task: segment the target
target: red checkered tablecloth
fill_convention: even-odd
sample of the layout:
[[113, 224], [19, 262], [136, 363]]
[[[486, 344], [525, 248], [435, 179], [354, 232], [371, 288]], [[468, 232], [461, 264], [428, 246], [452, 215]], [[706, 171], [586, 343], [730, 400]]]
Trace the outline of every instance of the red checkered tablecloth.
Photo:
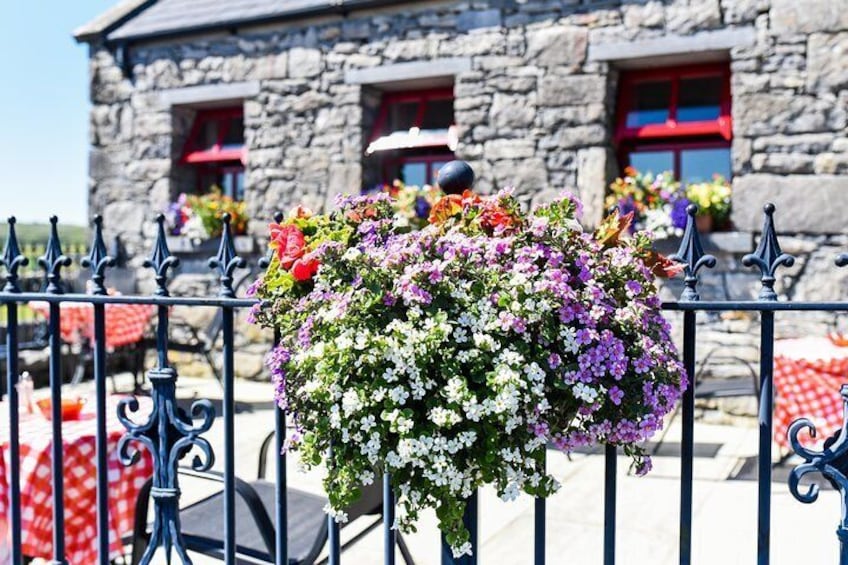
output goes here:
[[802, 338], [804, 339], [778, 341], [775, 345], [774, 376], [775, 399], [774, 410], [774, 441], [780, 447], [786, 449], [790, 448], [787, 433], [788, 425], [800, 418], [808, 418], [816, 425], [817, 435], [815, 442], [805, 432], [798, 436], [806, 446], [822, 441], [841, 428], [843, 417], [843, 405], [840, 391], [841, 385], [848, 382], [848, 347], [836, 347], [828, 338]]
[[[105, 304], [105, 315], [106, 347], [110, 349], [135, 343], [141, 340], [155, 311], [155, 306], [144, 304]], [[60, 332], [63, 340], [67, 342], [75, 342], [82, 338], [93, 339], [93, 329], [94, 309], [91, 304], [83, 303], [60, 303]], [[49, 317], [49, 304], [45, 302], [32, 302], [29, 307], [45, 317]]]
[[[90, 565], [97, 562], [95, 427], [94, 409], [89, 402], [81, 420], [63, 422], [63, 448], [66, 559], [69, 565]], [[22, 542], [23, 555], [52, 559], [52, 533], [51, 422], [38, 414], [20, 414]], [[118, 459], [117, 444], [125, 430], [118, 420], [116, 412], [118, 397], [109, 397], [107, 412], [110, 558], [115, 558], [125, 553], [121, 538], [132, 531], [136, 499], [140, 488], [152, 474], [152, 458], [141, 448], [141, 458], [131, 467], [124, 467]], [[9, 449], [8, 406], [0, 402], [0, 452], [0, 546], [11, 544], [8, 528], [9, 466]], [[147, 415], [153, 405], [149, 398], [139, 398], [139, 414]]]

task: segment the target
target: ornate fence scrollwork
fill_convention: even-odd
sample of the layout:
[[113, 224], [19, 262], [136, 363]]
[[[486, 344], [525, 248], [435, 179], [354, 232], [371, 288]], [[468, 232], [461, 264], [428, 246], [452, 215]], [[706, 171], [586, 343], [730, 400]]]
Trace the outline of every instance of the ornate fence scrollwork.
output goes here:
[[[191, 407], [191, 417], [177, 404], [176, 395], [177, 372], [167, 363], [168, 319], [168, 307], [160, 304], [157, 334], [157, 347], [159, 355], [159, 366], [146, 373], [151, 385], [152, 411], [142, 423], [133, 420], [129, 415], [139, 411], [139, 404], [136, 398], [125, 398], [118, 405], [118, 419], [128, 431], [118, 443], [119, 459], [125, 465], [132, 465], [140, 454], [132, 445], [133, 441], [146, 448], [152, 457], [154, 470], [150, 494], [154, 504], [154, 521], [148, 545], [140, 561], [141, 565], [148, 565], [159, 547], [163, 547], [170, 563], [171, 551], [175, 550], [184, 564], [191, 564], [182, 539], [179, 516], [179, 503], [180, 493], [178, 473], [179, 462], [195, 447], [200, 453], [192, 458], [191, 467], [197, 472], [211, 469], [215, 459], [211, 444], [201, 435], [209, 431], [215, 418], [215, 408], [209, 400], [196, 400]], [[167, 270], [178, 265], [178, 259], [170, 254], [165, 237], [164, 216], [159, 215], [156, 220], [158, 224], [158, 233], [151, 257], [145, 261], [145, 266], [154, 270], [157, 287], [155, 294], [161, 297], [169, 296], [167, 285]]]

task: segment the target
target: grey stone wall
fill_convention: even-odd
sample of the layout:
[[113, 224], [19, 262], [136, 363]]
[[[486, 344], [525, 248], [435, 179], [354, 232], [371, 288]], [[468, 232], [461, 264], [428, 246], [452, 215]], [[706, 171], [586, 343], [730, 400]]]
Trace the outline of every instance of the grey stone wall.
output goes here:
[[[588, 225], [600, 218], [605, 187], [618, 170], [611, 139], [618, 68], [728, 60], [732, 74], [734, 222], [751, 244], [761, 224], [761, 204], [769, 199], [777, 203], [777, 229], [798, 235], [792, 240], [802, 258], [780, 288], [795, 299], [845, 294], [845, 277], [826, 267], [835, 249], [845, 246], [844, 204], [848, 201], [848, 8], [843, 0], [479, 0], [427, 2], [374, 12], [236, 30], [230, 33], [130, 46], [128, 73], [122, 72], [109, 48], [96, 44], [91, 47], [91, 111], [90, 214], [104, 213], [109, 231], [121, 233], [130, 253], [140, 260], [152, 231], [147, 221], [187, 182], [175, 167], [194, 108], [233, 100], [244, 105], [247, 152], [247, 196], [252, 232], [260, 237], [272, 212], [301, 202], [318, 210], [330, 206], [336, 193], [356, 191], [369, 179], [362, 170], [363, 153], [374, 111], [375, 94], [392, 80], [409, 79], [417, 87], [453, 83], [459, 139], [458, 156], [471, 162], [479, 177], [477, 189], [486, 192], [512, 184], [525, 202], [547, 199], [564, 188], [576, 192], [586, 203]], [[739, 250], [720, 251], [721, 269], [705, 278], [706, 292], [745, 297], [756, 288], [756, 276], [741, 269]], [[715, 331], [745, 334], [755, 328], [742, 319], [712, 320]]]
[[[245, 107], [248, 201], [256, 233], [272, 209], [302, 202], [321, 209], [338, 192], [357, 190], [363, 182], [362, 153], [375, 85], [351, 84], [344, 77], [351, 71], [372, 69], [413, 62], [438, 64], [447, 58], [467, 58], [468, 69], [446, 78], [454, 83], [456, 119], [460, 135], [459, 156], [470, 161], [480, 177], [478, 189], [486, 191], [513, 184], [529, 201], [568, 187], [587, 201], [589, 224], [600, 216], [603, 191], [617, 167], [610, 143], [617, 67], [724, 58], [731, 62], [734, 118], [733, 168], [737, 202], [734, 220], [742, 230], [758, 229], [760, 203], [769, 198], [798, 212], [782, 227], [801, 232], [845, 232], [835, 207], [814, 207], [808, 202], [829, 202], [846, 188], [848, 169], [848, 33], [844, 5], [828, 0], [789, 0], [491, 1], [427, 2], [395, 9], [308, 21], [295, 25], [240, 29], [235, 33], [131, 46], [126, 77], [108, 49], [94, 44], [91, 51], [91, 214], [103, 212], [123, 231], [131, 248], [141, 243], [142, 223], [186, 182], [175, 165], [192, 112], [191, 104], [173, 106], [175, 90], [251, 83], [250, 95], [238, 97]], [[193, 105], [221, 103], [211, 89]]]

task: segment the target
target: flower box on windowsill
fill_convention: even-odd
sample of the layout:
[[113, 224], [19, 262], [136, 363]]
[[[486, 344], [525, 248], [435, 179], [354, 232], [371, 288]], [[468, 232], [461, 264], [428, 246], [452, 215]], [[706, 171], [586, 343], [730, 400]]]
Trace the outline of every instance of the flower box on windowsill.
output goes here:
[[[214, 256], [217, 252], [220, 242], [220, 238], [213, 238], [202, 240], [181, 236], [167, 236], [167, 242], [170, 252], [176, 255], [198, 255], [205, 254], [209, 256]], [[244, 255], [249, 255], [254, 253], [256, 249], [256, 243], [252, 236], [246, 235], [238, 235], [233, 237], [234, 246], [237, 254]]]

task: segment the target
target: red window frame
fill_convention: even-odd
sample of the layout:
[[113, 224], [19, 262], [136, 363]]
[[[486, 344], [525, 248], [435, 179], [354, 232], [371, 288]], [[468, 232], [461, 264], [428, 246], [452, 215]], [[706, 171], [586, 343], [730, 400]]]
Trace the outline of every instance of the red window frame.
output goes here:
[[[723, 140], [706, 141], [695, 141], [672, 143], [659, 143], [632, 145], [626, 146], [626, 150], [621, 153], [622, 163], [629, 166], [630, 160], [630, 156], [641, 152], [664, 151], [669, 151], [673, 153], [673, 172], [675, 179], [681, 180], [681, 151], [692, 149], [730, 148], [730, 142]], [[652, 171], [657, 174], [663, 171]]]
[[[729, 64], [710, 64], [682, 67], [673, 67], [641, 71], [623, 72], [619, 84], [617, 127], [615, 137], [618, 144], [629, 142], [657, 139], [688, 138], [703, 136], [718, 136], [730, 142], [732, 136], [731, 97]], [[707, 77], [722, 77], [722, 87], [718, 119], [687, 122], [677, 122], [677, 115], [681, 79]], [[627, 127], [627, 112], [633, 107], [635, 86], [644, 82], [652, 82], [666, 80], [671, 83], [671, 92], [668, 118], [664, 124], [651, 124], [635, 127]]]
[[426, 110], [427, 102], [434, 100], [454, 99], [453, 87], [445, 87], [416, 91], [392, 93], [385, 93], [383, 96], [380, 109], [377, 115], [369, 142], [373, 142], [377, 139], [392, 132], [383, 132], [389, 117], [389, 113], [392, 106], [400, 103], [417, 102], [419, 103], [416, 116], [411, 127], [420, 127], [423, 121]]
[[443, 161], [448, 162], [454, 159], [454, 153], [447, 151], [441, 154], [414, 155], [406, 156], [399, 156], [392, 158], [387, 158], [383, 164], [383, 178], [387, 179], [398, 176], [391, 173], [391, 171], [409, 163], [426, 163], [427, 167], [426, 184], [434, 185], [436, 180], [435, 175], [432, 170], [432, 163]]
[[[182, 156], [182, 163], [188, 164], [211, 163], [229, 161], [236, 161], [245, 162], [245, 146], [227, 149], [223, 148], [223, 141], [229, 132], [231, 120], [235, 118], [243, 118], [243, 107], [228, 108], [198, 111], [196, 116]], [[218, 135], [215, 145], [210, 148], [198, 149], [198, 139], [206, 124], [213, 121], [218, 122]]]

